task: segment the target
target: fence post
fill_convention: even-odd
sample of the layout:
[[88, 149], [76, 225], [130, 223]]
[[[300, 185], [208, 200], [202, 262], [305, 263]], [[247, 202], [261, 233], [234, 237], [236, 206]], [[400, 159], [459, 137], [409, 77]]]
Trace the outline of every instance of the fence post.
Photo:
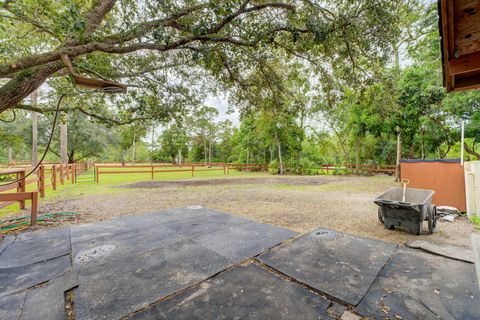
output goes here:
[[95, 170], [94, 168], [96, 177], [96, 183], [99, 183], [99, 178], [100, 172], [99, 167], [95, 165]]
[[154, 168], [152, 164], [151, 169], [151, 178], [153, 181], [154, 177]]
[[31, 224], [32, 226], [36, 225], [37, 220], [38, 204], [38, 192], [32, 192], [31, 195], [31, 199], [32, 204], [31, 209]]
[[62, 162], [59, 166], [60, 170], [59, 169], [60, 173], [59, 171], [60, 175], [60, 181], [61, 185], [64, 185], [64, 168]]
[[[25, 175], [25, 171], [22, 171], [17, 173], [17, 180], [19, 180], [19, 184], [17, 188], [17, 192], [25, 192], [26, 186]], [[25, 200], [21, 200], [20, 202], [19, 200], [20, 209], [25, 209]]]
[[52, 174], [51, 178], [52, 184], [52, 189], [55, 190], [56, 190], [56, 181], [57, 183], [56, 174], [56, 165], [52, 165]]
[[38, 175], [38, 188], [40, 193], [40, 197], [45, 197], [45, 168], [42, 164], [39, 168]]
[[75, 169], [75, 165], [73, 162], [71, 165], [71, 181], [72, 185], [75, 184], [76, 173]]
[[194, 170], [195, 168], [193, 164], [192, 165], [192, 177], [194, 177]]

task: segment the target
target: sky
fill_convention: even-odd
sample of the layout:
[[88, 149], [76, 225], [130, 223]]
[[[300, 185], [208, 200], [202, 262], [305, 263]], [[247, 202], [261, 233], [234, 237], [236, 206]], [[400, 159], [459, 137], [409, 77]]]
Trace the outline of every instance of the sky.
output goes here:
[[234, 126], [238, 127], [240, 122], [239, 119], [239, 114], [236, 110], [232, 113], [228, 113], [228, 100], [226, 96], [222, 95], [218, 96], [210, 95], [205, 99], [204, 104], [208, 106], [215, 107], [219, 112], [219, 117], [216, 119], [219, 121], [230, 120]]

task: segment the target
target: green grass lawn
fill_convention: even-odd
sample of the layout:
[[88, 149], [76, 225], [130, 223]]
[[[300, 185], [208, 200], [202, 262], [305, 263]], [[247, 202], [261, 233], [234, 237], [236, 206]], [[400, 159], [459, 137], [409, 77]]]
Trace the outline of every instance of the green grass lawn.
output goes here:
[[470, 221], [474, 224], [476, 229], [480, 231], [480, 216], [474, 215], [470, 217]]
[[[144, 170], [148, 172], [149, 168], [129, 168], [128, 166], [123, 168], [101, 168], [101, 171], [131, 171], [131, 173], [121, 174], [101, 174], [99, 183], [95, 182], [94, 170], [92, 169], [78, 176], [76, 184], [72, 184], [70, 180], [65, 180], [64, 185], [61, 185], [57, 177], [57, 190], [53, 191], [52, 187], [47, 188], [45, 194], [45, 198], [40, 198], [40, 206], [43, 201], [61, 198], [70, 198], [94, 195], [120, 193], [126, 190], [117, 187], [140, 181], [152, 181], [150, 172], [146, 173], [135, 173], [135, 171]], [[175, 167], [155, 168], [155, 170], [173, 171], [171, 172], [160, 172], [154, 173], [154, 181], [171, 180], [199, 179], [218, 178], [247, 177], [257, 177], [266, 176], [269, 174], [256, 172], [244, 172], [231, 169], [227, 175], [224, 174], [223, 167], [211, 167], [216, 170], [200, 171], [209, 169], [206, 167], [196, 167], [194, 177], [192, 177], [191, 168], [183, 166], [182, 168]], [[20, 212], [19, 204], [15, 203], [7, 207], [0, 209], [0, 218]], [[36, 182], [27, 186], [26, 191], [31, 191], [37, 189]], [[50, 183], [50, 173], [46, 173], [46, 182]], [[178, 172], [173, 170], [186, 169], [190, 171]], [[26, 201], [27, 208], [30, 207], [30, 201]]]

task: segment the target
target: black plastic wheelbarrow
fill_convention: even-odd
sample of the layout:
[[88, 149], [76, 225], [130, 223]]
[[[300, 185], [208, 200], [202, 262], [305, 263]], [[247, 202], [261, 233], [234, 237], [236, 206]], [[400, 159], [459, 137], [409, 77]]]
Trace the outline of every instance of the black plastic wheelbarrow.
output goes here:
[[433, 190], [417, 189], [412, 188], [404, 189], [400, 187], [394, 187], [377, 197], [374, 202], [379, 206], [378, 211], [378, 217], [387, 229], [393, 229], [398, 227], [408, 229], [413, 234], [420, 235], [422, 230], [422, 224], [426, 219], [428, 222], [428, 230], [431, 235], [435, 231], [437, 221], [436, 208], [432, 203], [432, 198], [435, 192]]

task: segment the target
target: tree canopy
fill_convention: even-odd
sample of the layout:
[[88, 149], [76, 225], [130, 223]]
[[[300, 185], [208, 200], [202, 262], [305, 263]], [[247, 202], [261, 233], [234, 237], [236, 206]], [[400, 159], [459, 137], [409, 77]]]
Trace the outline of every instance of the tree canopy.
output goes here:
[[115, 80], [129, 84], [129, 94], [116, 96], [96, 95], [83, 96], [81, 105], [74, 102], [61, 109], [78, 111], [116, 124], [148, 119], [169, 120], [190, 107], [196, 106], [205, 94], [223, 87], [227, 88], [248, 86], [245, 77], [274, 56], [288, 55], [331, 66], [345, 64], [358, 67], [357, 59], [383, 60], [391, 50], [387, 40], [400, 34], [393, 10], [399, 3], [390, 0], [332, 1], [285, 0], [281, 1], [236, 1], [232, 0], [188, 1], [118, 1], [114, 0], [62, 1], [2, 0], [0, 4], [0, 36], [2, 40], [0, 54], [0, 78], [4, 79], [0, 92], [0, 112], [13, 108], [34, 109], [23, 100], [46, 81], [53, 90], [50, 100], [43, 101], [34, 111], [51, 112], [54, 99], [61, 92], [72, 90], [73, 85], [61, 60], [61, 54], [69, 55], [77, 72], [96, 78]]
[[[458, 157], [460, 147], [464, 147], [471, 159], [480, 158], [478, 147], [480, 140], [480, 91], [446, 94], [443, 86], [437, 4], [416, 0], [282, 0], [274, 1], [258, 0], [118, 1], [112, 0], [64, 1], [0, 0], [0, 120], [7, 121], [17, 118], [15, 123], [0, 125], [1, 144], [14, 155], [28, 153], [31, 136], [27, 111], [39, 112], [39, 139], [45, 139], [58, 97], [66, 93], [59, 110], [68, 115], [71, 161], [84, 157], [122, 161], [128, 160], [270, 162], [278, 172], [324, 163], [347, 162], [395, 163], [397, 134], [399, 128], [402, 142], [401, 156], [405, 158], [433, 158]], [[110, 80], [128, 84], [128, 92], [115, 95], [76, 87], [61, 58], [68, 54], [77, 73], [92, 78]], [[230, 111], [238, 111], [238, 123], [225, 120], [215, 107], [206, 103], [208, 97], [225, 95]], [[459, 123], [464, 112], [469, 112], [473, 117], [466, 127], [466, 144], [459, 146]], [[40, 91], [38, 104], [32, 104], [28, 97], [35, 89]]]

